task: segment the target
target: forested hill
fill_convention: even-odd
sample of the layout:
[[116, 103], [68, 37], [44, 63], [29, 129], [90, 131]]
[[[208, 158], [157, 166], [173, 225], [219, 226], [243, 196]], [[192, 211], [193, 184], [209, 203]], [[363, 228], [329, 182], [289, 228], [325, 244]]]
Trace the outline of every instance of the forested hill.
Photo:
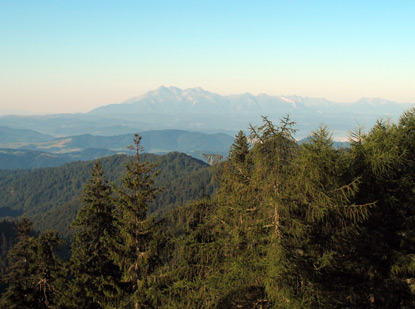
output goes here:
[[[96, 161], [70, 163], [59, 167], [51, 168], [44, 168], [28, 171], [20, 171], [0, 170], [0, 186], [2, 190], [0, 194], [0, 217], [10, 216], [15, 217], [25, 214], [34, 221], [35, 227], [41, 230], [47, 229], [57, 229], [62, 235], [68, 235], [67, 227], [73, 220], [80, 205], [79, 197], [83, 187], [91, 176], [91, 172]], [[142, 154], [142, 160], [160, 164], [156, 168], [161, 172], [156, 180], [156, 186], [165, 188], [150, 206], [150, 211], [153, 212], [170, 207], [177, 203], [183, 203], [200, 195], [213, 190], [211, 183], [212, 174], [207, 164], [190, 156], [180, 153], [174, 152], [161, 156], [150, 154]], [[125, 171], [125, 165], [131, 158], [126, 155], [115, 155], [110, 157], [100, 158], [103, 168], [110, 181], [118, 182]]]

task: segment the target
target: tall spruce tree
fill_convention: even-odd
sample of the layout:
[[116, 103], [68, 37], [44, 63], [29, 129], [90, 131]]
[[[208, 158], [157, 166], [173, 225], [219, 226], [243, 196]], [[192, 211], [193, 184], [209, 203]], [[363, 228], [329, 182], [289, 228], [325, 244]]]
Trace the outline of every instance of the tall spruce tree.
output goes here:
[[120, 235], [117, 246], [114, 252], [116, 261], [122, 269], [123, 273], [123, 281], [129, 285], [127, 293], [130, 295], [126, 301], [131, 304], [136, 308], [145, 307], [150, 305], [150, 295], [148, 295], [149, 279], [156, 265], [157, 247], [153, 242], [154, 230], [156, 226], [154, 218], [147, 218], [149, 202], [154, 201], [156, 194], [161, 190], [154, 188], [154, 177], [158, 174], [153, 171], [157, 164], [151, 164], [147, 162], [140, 163], [140, 152], [144, 149], [141, 145], [141, 136], [135, 133], [134, 144], [128, 147], [135, 152], [135, 160], [126, 165], [127, 172], [122, 181], [122, 188], [117, 190], [118, 224]]
[[110, 252], [113, 250], [112, 245], [118, 235], [118, 231], [115, 220], [115, 208], [114, 199], [112, 195], [112, 189], [105, 176], [100, 161], [95, 164], [92, 174], [92, 178], [84, 188], [82, 195], [82, 200], [83, 206], [79, 211], [72, 225], [75, 230], [72, 240], [72, 255], [70, 260], [72, 277], [71, 287], [72, 297], [71, 306], [94, 308], [115, 308], [119, 306], [119, 301], [122, 295], [121, 278], [121, 271], [117, 264], [113, 261]]

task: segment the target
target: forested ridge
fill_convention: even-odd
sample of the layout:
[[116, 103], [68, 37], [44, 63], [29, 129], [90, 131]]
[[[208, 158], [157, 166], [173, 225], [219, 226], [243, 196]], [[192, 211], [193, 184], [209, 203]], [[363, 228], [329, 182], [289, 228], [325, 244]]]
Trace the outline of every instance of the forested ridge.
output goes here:
[[[65, 237], [70, 235], [68, 228], [81, 206], [80, 194], [83, 186], [87, 181], [96, 161], [70, 163], [59, 167], [30, 170], [0, 170], [0, 185], [2, 189], [0, 196], [0, 217], [14, 217], [25, 214], [34, 222], [34, 226], [36, 230], [55, 229]], [[187, 201], [197, 196], [204, 190], [210, 194], [213, 190], [213, 186], [211, 182], [212, 172], [207, 164], [182, 153], [173, 152], [162, 156], [150, 154], [142, 154], [142, 160], [158, 164], [157, 168], [160, 172], [155, 181], [156, 185], [165, 188], [150, 205], [150, 212], [153, 213]], [[110, 182], [119, 182], [124, 171], [125, 165], [130, 159], [128, 155], [115, 155], [110, 157], [101, 158], [100, 162]]]
[[141, 152], [141, 137], [137, 134], [131, 149], [136, 153], [120, 174], [121, 181], [110, 184], [101, 161], [94, 165], [90, 179], [81, 194], [82, 206], [72, 224], [71, 257], [67, 262], [56, 255], [63, 242], [57, 233], [49, 231], [34, 235], [30, 220], [24, 217], [16, 225], [18, 243], [9, 251], [9, 267], [4, 279], [9, 286], [0, 299], [4, 308], [282, 308], [415, 308], [415, 110], [409, 110], [395, 123], [381, 119], [367, 132], [358, 130], [351, 134], [350, 148], [335, 149], [329, 130], [322, 126], [313, 132], [307, 141], [299, 146], [294, 139], [295, 125], [287, 116], [276, 125], [264, 117], [262, 126], [251, 127], [249, 136], [239, 131], [227, 157], [211, 155], [217, 186], [216, 191], [206, 192], [194, 200], [155, 215], [150, 215], [150, 208], [163, 189], [155, 182], [158, 176], [155, 162], [144, 161]]

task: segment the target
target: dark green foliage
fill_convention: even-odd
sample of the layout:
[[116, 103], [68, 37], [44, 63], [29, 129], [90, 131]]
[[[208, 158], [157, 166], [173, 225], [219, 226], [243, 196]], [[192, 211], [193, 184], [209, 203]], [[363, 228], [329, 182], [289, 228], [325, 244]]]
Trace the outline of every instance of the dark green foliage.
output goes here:
[[375, 201], [377, 206], [371, 209], [368, 220], [363, 224], [361, 235], [356, 245], [362, 269], [362, 281], [359, 295], [363, 300], [370, 299], [373, 304], [380, 307], [413, 307], [415, 287], [414, 283], [415, 271], [414, 265], [415, 243], [414, 230], [415, 207], [414, 190], [415, 186], [414, 163], [414, 151], [415, 114], [413, 109], [403, 114], [397, 125], [387, 121], [380, 121], [366, 134], [360, 132], [354, 133], [350, 156], [350, 174], [361, 177], [361, 189], [355, 199], [359, 202]]
[[158, 303], [161, 307], [184, 308], [211, 308], [216, 306], [218, 299], [223, 292], [220, 280], [220, 273], [225, 270], [223, 262], [224, 255], [216, 228], [214, 217], [217, 208], [213, 200], [206, 198], [192, 202], [185, 206], [171, 211], [165, 225], [169, 228], [168, 234], [172, 236], [170, 247], [171, 251], [169, 261], [156, 271], [157, 279], [157, 287], [159, 291]]
[[[0, 193], [0, 209], [8, 216], [13, 216], [25, 214], [33, 219], [35, 227], [40, 230], [53, 229], [58, 230], [61, 235], [69, 238], [70, 234], [68, 228], [71, 222], [75, 219], [77, 211], [82, 207], [79, 197], [83, 186], [87, 181], [96, 161], [90, 162], [77, 162], [54, 168], [41, 169], [30, 171], [12, 171], [0, 170], [0, 185], [3, 189]], [[201, 161], [180, 153], [171, 153], [163, 156], [158, 156], [146, 154], [141, 155], [142, 159], [151, 162], [158, 162], [160, 173], [155, 181], [156, 185], [165, 189], [155, 200], [150, 203], [150, 212], [158, 212], [190, 200], [200, 195], [203, 191], [212, 192], [214, 187], [211, 183], [212, 173], [208, 165]], [[118, 155], [101, 159], [101, 163], [110, 181], [118, 183], [124, 172], [125, 164], [129, 161], [129, 156]]]
[[14, 222], [6, 220], [0, 222], [0, 277], [4, 275], [7, 265], [8, 267], [7, 254], [9, 251], [15, 244], [17, 240], [17, 235], [16, 226]]
[[8, 287], [1, 299], [1, 305], [7, 308], [51, 308], [56, 306], [61, 298], [64, 291], [65, 277], [65, 270], [62, 262], [57, 256], [55, 252], [63, 243], [61, 239], [53, 232], [47, 231], [36, 238], [30, 235], [32, 224], [28, 219], [24, 218], [17, 223], [18, 243], [9, 251], [9, 258], [10, 264], [3, 279], [8, 283]]
[[[7, 272], [3, 279], [8, 285], [7, 291], [2, 296], [1, 301], [1, 305], [8, 308], [31, 308], [34, 301], [33, 299], [34, 289], [30, 280], [30, 269], [35, 260], [32, 252], [32, 248], [34, 245], [34, 238], [29, 233], [31, 232], [32, 226], [31, 222], [26, 218], [22, 218], [17, 225], [18, 243], [10, 250], [8, 255], [10, 263], [9, 267], [7, 268]], [[25, 295], [29, 295], [26, 298]]]
[[[299, 146], [293, 138], [293, 123], [286, 116], [278, 127], [264, 117], [262, 126], [252, 127], [249, 138], [242, 131], [237, 134], [227, 158], [220, 156], [210, 171], [191, 160], [182, 160], [180, 153], [171, 154], [156, 167], [155, 160], [147, 162], [141, 153], [141, 137], [137, 135], [131, 148], [135, 153], [134, 161], [126, 162], [122, 156], [115, 157], [127, 165], [125, 171], [117, 164], [108, 167], [114, 175], [123, 175], [122, 181], [110, 186], [99, 163], [95, 165], [92, 178], [84, 188], [81, 208], [73, 225], [76, 231], [73, 238], [69, 277], [54, 251], [61, 244], [55, 233], [47, 232], [37, 238], [29, 233], [31, 225], [25, 218], [19, 223], [18, 244], [10, 251], [8, 272], [5, 277], [9, 285], [2, 298], [3, 305], [13, 308], [45, 307], [86, 308], [142, 308], [147, 307], [186, 308], [411, 308], [415, 306], [415, 136], [415, 110], [403, 114], [398, 124], [380, 120], [368, 133], [353, 133], [350, 149], [336, 148], [326, 127], [322, 126], [314, 132]], [[199, 176], [210, 180], [213, 169], [218, 184], [211, 184], [204, 190]], [[167, 194], [155, 202], [161, 184], [167, 184]], [[59, 210], [65, 215], [75, 211], [69, 206]], [[11, 178], [26, 175], [19, 172], [6, 174]], [[182, 203], [181, 207], [169, 207], [169, 203]], [[5, 233], [2, 248], [9, 245]], [[197, 197], [195, 201], [187, 202], [189, 196]], [[46, 214], [49, 219], [57, 209]]]
[[76, 218], [72, 225], [75, 231], [72, 241], [72, 246], [71, 251], [72, 255], [70, 260], [72, 281], [70, 283], [72, 306], [94, 308], [106, 308], [115, 307], [122, 295], [121, 278], [121, 272], [119, 268], [111, 258], [110, 253], [113, 249], [112, 245], [113, 239], [117, 238], [118, 234], [115, 220], [115, 206], [111, 188], [103, 173], [101, 163], [97, 162], [94, 167], [92, 174], [92, 178], [84, 188], [82, 195], [83, 206], [78, 213]]
[[154, 218], [147, 218], [149, 203], [155, 199], [156, 194], [161, 190], [154, 188], [154, 177], [157, 175], [153, 172], [157, 164], [151, 164], [148, 162], [140, 163], [140, 152], [142, 151], [141, 140], [141, 136], [135, 134], [134, 144], [129, 148], [135, 152], [135, 160], [126, 164], [126, 173], [122, 181], [122, 188], [117, 190], [117, 225], [119, 232], [119, 238], [114, 241], [115, 248], [112, 251], [116, 261], [123, 272], [122, 281], [128, 284], [127, 295], [127, 304], [132, 305], [136, 308], [148, 306], [149, 302], [146, 293], [149, 283], [149, 277], [154, 270], [156, 254], [152, 245], [153, 236], [155, 232], [155, 223]]
[[339, 176], [344, 168], [339, 152], [334, 149], [332, 139], [324, 126], [317, 131], [313, 132], [308, 142], [303, 144], [298, 154], [281, 176], [283, 180], [278, 188], [271, 196], [271, 203], [275, 203], [276, 207], [274, 211], [279, 220], [273, 226], [278, 229], [271, 235], [267, 265], [267, 270], [270, 277], [267, 281], [267, 292], [279, 306], [290, 303], [290, 306], [337, 306], [352, 305], [347, 298], [352, 295], [353, 284], [347, 281], [347, 277], [358, 263], [352, 260], [349, 249], [353, 238], [358, 232], [357, 225], [367, 218], [370, 205], [356, 205], [351, 201], [358, 189], [358, 179], [354, 179], [349, 183], [344, 183]]

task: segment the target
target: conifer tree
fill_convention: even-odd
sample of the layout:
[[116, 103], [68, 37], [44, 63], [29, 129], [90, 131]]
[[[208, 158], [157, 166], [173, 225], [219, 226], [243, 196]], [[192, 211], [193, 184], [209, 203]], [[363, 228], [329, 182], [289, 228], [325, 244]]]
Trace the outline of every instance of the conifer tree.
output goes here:
[[128, 147], [135, 152], [135, 160], [126, 165], [127, 172], [122, 182], [122, 188], [117, 190], [118, 226], [120, 233], [120, 237], [115, 252], [115, 258], [123, 272], [123, 281], [129, 285], [129, 290], [126, 292], [130, 295], [128, 302], [134, 305], [135, 308], [144, 307], [149, 305], [149, 296], [147, 291], [149, 284], [150, 275], [154, 270], [156, 263], [157, 247], [152, 243], [155, 226], [155, 222], [154, 218], [147, 218], [149, 202], [153, 201], [159, 190], [154, 187], [154, 177], [158, 174], [153, 172], [157, 164], [151, 164], [147, 162], [140, 163], [140, 152], [144, 149], [141, 145], [141, 136], [136, 134], [134, 140], [134, 144]]
[[[224, 203], [217, 212], [227, 224], [238, 231], [240, 225], [246, 228], [246, 246], [232, 261], [237, 262], [237, 256], [242, 257], [238, 269], [245, 269], [242, 273], [249, 273], [244, 279], [253, 289], [255, 281], [259, 289], [264, 288], [268, 299], [278, 306], [327, 306], [340, 296], [345, 297], [345, 292], [339, 294], [324, 282], [334, 282], [331, 276], [337, 270], [347, 272], [341, 265], [351, 261], [343, 258], [346, 253], [342, 251], [342, 246], [348, 241], [348, 237], [357, 231], [356, 225], [367, 217], [367, 209], [370, 205], [355, 206], [351, 201], [358, 188], [358, 179], [345, 184], [341, 179], [342, 161], [339, 153], [335, 150], [327, 129], [323, 127], [311, 135], [310, 142], [299, 148], [293, 137], [292, 123], [288, 117], [282, 119], [280, 126], [276, 126], [264, 116], [264, 124], [257, 128], [252, 126], [250, 138], [253, 144], [248, 156], [250, 169], [249, 180], [244, 185], [238, 186], [237, 169], [229, 167], [234, 166], [235, 156], [224, 164], [224, 175], [218, 195]], [[243, 226], [225, 213], [235, 214], [235, 209], [244, 210]], [[234, 243], [235, 238], [240, 236], [236, 233], [230, 241]], [[344, 298], [337, 301], [342, 304]]]
[[18, 237], [18, 243], [8, 252], [9, 264], [6, 274], [3, 279], [8, 285], [7, 291], [2, 296], [1, 301], [1, 305], [7, 308], [32, 308], [34, 305], [34, 288], [30, 279], [30, 267], [34, 260], [33, 245], [34, 247], [34, 237], [30, 234], [32, 231], [32, 223], [24, 216], [17, 224], [16, 228]]
[[364, 224], [356, 248], [361, 264], [366, 271], [362, 273], [362, 279], [360, 283], [360, 296], [363, 303], [379, 307], [411, 307], [415, 305], [415, 287], [414, 282], [415, 270], [413, 257], [415, 253], [415, 238], [413, 232], [415, 214], [413, 189], [415, 185], [415, 179], [413, 170], [414, 162], [413, 152], [414, 148], [413, 137], [415, 118], [414, 111], [411, 110], [403, 114], [397, 126], [389, 120], [379, 120], [368, 133], [354, 134], [352, 142], [350, 155], [351, 165], [350, 172], [353, 177], [361, 177], [361, 190], [355, 199], [357, 203], [375, 202], [375, 207], [371, 208], [368, 220]]
[[63, 261], [57, 256], [55, 251], [60, 249], [64, 242], [57, 234], [56, 232], [50, 231], [45, 231], [44, 233], [40, 234], [35, 243], [34, 249], [36, 256], [31, 266], [31, 278], [36, 294], [36, 300], [37, 308], [56, 308], [61, 301], [66, 287], [66, 271]]
[[112, 245], [118, 234], [118, 232], [115, 221], [115, 207], [114, 200], [112, 196], [112, 189], [103, 172], [100, 162], [98, 161], [95, 165], [92, 174], [92, 178], [84, 188], [82, 195], [83, 206], [79, 211], [75, 220], [71, 225], [75, 230], [72, 243], [71, 270], [73, 278], [71, 283], [72, 299], [72, 306], [95, 308], [115, 308], [122, 294], [122, 290], [120, 284], [121, 276], [121, 272], [118, 266], [112, 259], [110, 253], [112, 249]]
[[297, 156], [290, 165], [290, 173], [281, 187], [278, 195], [271, 196], [279, 211], [279, 232], [271, 234], [269, 251], [267, 289], [268, 293], [279, 306], [304, 306], [309, 307], [316, 306], [351, 305], [347, 299], [351, 294], [347, 279], [349, 275], [349, 267], [358, 267], [357, 263], [353, 263], [349, 244], [351, 237], [358, 233], [357, 225], [367, 218], [369, 205], [354, 205], [352, 199], [358, 190], [358, 179], [354, 179], [349, 183], [343, 183], [340, 176], [344, 167], [339, 152], [334, 149], [330, 134], [324, 126], [309, 136], [309, 141], [303, 144]]
[[173, 210], [170, 214], [169, 221], [172, 237], [171, 241], [173, 246], [169, 263], [164, 267], [164, 284], [162, 288], [163, 295], [161, 306], [168, 308], [210, 308], [217, 307], [218, 300], [224, 293], [223, 285], [220, 281], [223, 273], [226, 269], [223, 260], [223, 243], [218, 232], [215, 214], [217, 207], [213, 199], [205, 197]]
[[58, 237], [56, 233], [48, 231], [43, 233], [37, 238], [31, 236], [32, 223], [24, 217], [17, 224], [18, 237], [19, 241], [12, 249], [9, 254], [10, 265], [4, 280], [10, 285], [7, 290], [2, 296], [1, 301], [1, 305], [7, 308], [52, 308], [57, 306], [61, 298], [65, 285], [65, 276], [63, 263], [57, 256], [55, 252], [62, 245], [63, 241]]
[[[249, 228], [250, 223], [247, 219], [255, 207], [255, 194], [250, 192], [252, 188], [251, 183], [253, 164], [250, 152], [250, 147], [246, 135], [241, 131], [236, 135], [235, 140], [230, 149], [229, 154], [229, 158], [221, 164], [220, 171], [220, 186], [216, 196], [217, 200], [223, 205], [218, 209], [220, 218], [225, 225], [224, 226], [228, 233], [233, 234], [233, 239], [238, 240], [242, 243], [246, 243], [246, 234]], [[234, 253], [239, 254], [234, 250], [238, 248], [233, 248]]]
[[221, 164], [220, 169], [219, 188], [215, 196], [215, 200], [218, 205], [216, 213], [213, 218], [216, 219], [218, 237], [222, 243], [224, 276], [223, 281], [228, 284], [229, 294], [225, 296], [224, 302], [230, 301], [242, 290], [256, 288], [257, 283], [260, 276], [257, 271], [259, 267], [257, 259], [259, 254], [257, 250], [260, 246], [261, 240], [261, 232], [258, 228], [258, 217], [260, 201], [255, 183], [252, 178], [254, 171], [254, 164], [247, 136], [241, 131], [236, 135], [235, 140], [230, 149], [228, 159]]
[[279, 236], [279, 226], [280, 222], [279, 207], [273, 200], [276, 194], [280, 194], [287, 177], [291, 160], [296, 156], [297, 146], [292, 134], [293, 133], [292, 124], [287, 116], [283, 119], [280, 127], [277, 127], [265, 117], [263, 117], [263, 125], [259, 127], [251, 127], [250, 142], [253, 144], [251, 148], [245, 135], [240, 132], [230, 150], [229, 159], [222, 164], [220, 186], [216, 196], [218, 202], [217, 219], [218, 224], [222, 226], [221, 238], [224, 243], [224, 274], [221, 279], [230, 291], [221, 301], [222, 305], [249, 306], [260, 305], [266, 307], [271, 305], [270, 299], [266, 300], [265, 293], [265, 276], [270, 235], [275, 231]]

